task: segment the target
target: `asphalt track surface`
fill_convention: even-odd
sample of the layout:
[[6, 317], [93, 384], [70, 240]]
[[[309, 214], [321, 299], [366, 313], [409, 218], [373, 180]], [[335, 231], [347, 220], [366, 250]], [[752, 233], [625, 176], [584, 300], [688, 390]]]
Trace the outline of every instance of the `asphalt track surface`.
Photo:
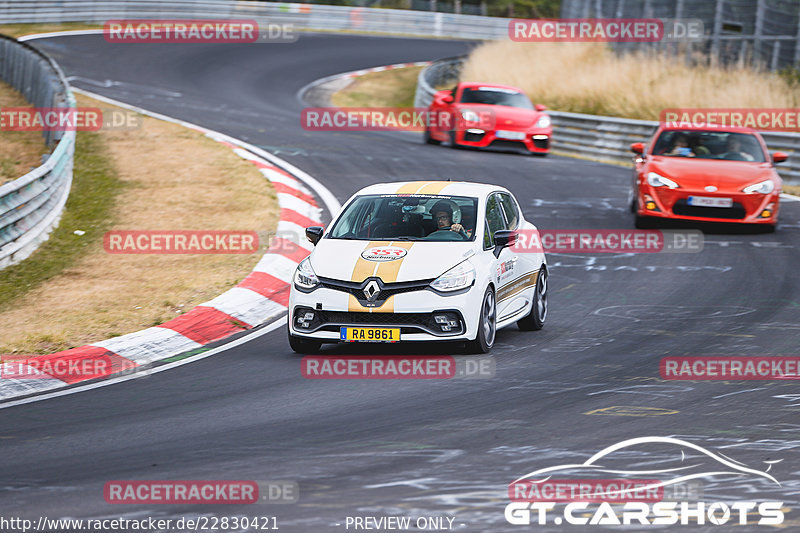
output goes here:
[[[783, 460], [769, 470], [782, 485], [755, 478], [705, 480], [704, 488], [708, 501], [775, 500], [786, 502], [786, 524], [797, 524], [800, 477], [800, 396], [795, 382], [666, 382], [659, 379], [658, 363], [661, 356], [797, 355], [800, 318], [799, 235], [800, 203], [784, 203], [778, 233], [759, 236], [734, 232], [708, 234], [702, 254], [646, 254], [550, 255], [550, 313], [544, 331], [501, 330], [493, 351], [497, 372], [491, 380], [308, 381], [300, 375], [300, 358], [290, 351], [283, 328], [212, 357], [145, 378], [59, 398], [0, 410], [0, 507], [4, 516], [98, 518], [103, 517], [276, 516], [281, 532], [343, 531], [347, 515], [451, 516], [456, 532], [563, 531], [565, 526], [511, 526], [503, 518], [507, 483], [530, 471], [558, 464], [580, 462], [606, 446], [635, 437], [654, 435], [684, 437], [762, 471], [765, 461]], [[265, 45], [111, 45], [98, 35], [61, 37], [35, 42], [55, 57], [76, 86], [227, 133], [274, 152], [322, 181], [342, 201], [363, 185], [383, 181], [453, 178], [499, 183], [513, 190], [527, 217], [543, 228], [633, 228], [625, 203], [630, 169], [559, 157], [536, 158], [513, 154], [473, 152], [423, 145], [419, 134], [306, 132], [300, 127], [298, 89], [315, 79], [340, 72], [393, 63], [434, 59], [463, 53], [472, 45], [456, 41], [303, 34], [297, 43]], [[300, 484], [298, 504], [237, 506], [111, 505], [103, 500], [104, 482], [127, 479], [217, 479], [292, 480]], [[660, 465], [672, 459], [668, 452], [655, 450], [630, 457], [636, 464]], [[620, 407], [660, 409], [645, 416], [617, 416]], [[452, 347], [423, 349], [402, 347], [397, 353], [449, 353]], [[735, 531], [764, 530], [755, 526], [736, 526]], [[721, 532], [725, 527], [707, 526], [698, 529]]]

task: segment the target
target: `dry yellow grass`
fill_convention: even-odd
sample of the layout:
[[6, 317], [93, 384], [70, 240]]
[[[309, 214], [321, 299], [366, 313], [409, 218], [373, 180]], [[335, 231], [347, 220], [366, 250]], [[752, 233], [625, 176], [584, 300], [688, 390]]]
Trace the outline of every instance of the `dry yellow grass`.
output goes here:
[[332, 95], [332, 105], [339, 107], [412, 107], [414, 100], [414, 92], [421, 67], [407, 67], [377, 72], [369, 73], [358, 77], [348, 86]]
[[103, 27], [102, 25], [82, 22], [71, 22], [69, 23], [52, 23], [30, 24], [0, 24], [0, 33], [17, 38], [26, 35], [36, 33], [45, 33], [59, 31], [90, 29], [98, 29]]
[[542, 103], [554, 110], [656, 120], [663, 108], [698, 107], [797, 107], [800, 102], [800, 91], [775, 74], [754, 71], [743, 67], [726, 69], [710, 66], [686, 66], [682, 57], [647, 56], [642, 54], [617, 56], [606, 45], [597, 43], [519, 43], [508, 41], [485, 43], [472, 52], [462, 71], [461, 80], [501, 83], [518, 87], [528, 94], [535, 103]]
[[[42, 155], [48, 152], [41, 132], [0, 131], [0, 185], [18, 178], [42, 164]], [[0, 80], [0, 108], [22, 107], [33, 108], [14, 88]]]
[[[104, 252], [101, 241], [88, 244], [81, 260], [58, 277], [46, 282], [0, 313], [0, 353], [31, 354], [48, 353], [97, 341], [162, 323], [234, 286], [250, 272], [261, 255], [117, 255]], [[120, 179], [125, 185], [116, 202], [114, 229], [141, 230], [149, 229], [232, 230], [270, 231], [276, 227], [279, 211], [275, 191], [254, 165], [239, 158], [228, 148], [196, 132], [180, 126], [145, 117], [142, 129], [130, 131], [100, 131]], [[107, 104], [78, 96], [78, 105], [108, 108]]]

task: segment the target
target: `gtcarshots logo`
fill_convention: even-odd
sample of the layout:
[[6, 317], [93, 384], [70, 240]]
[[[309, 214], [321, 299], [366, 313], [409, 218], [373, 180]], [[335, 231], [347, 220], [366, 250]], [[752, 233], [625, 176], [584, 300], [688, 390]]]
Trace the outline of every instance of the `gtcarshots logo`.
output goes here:
[[[509, 503], [505, 509], [505, 520], [514, 525], [546, 524], [597, 525], [724, 525], [747, 524], [754, 514], [758, 515], [757, 525], [780, 525], [784, 522], [783, 501], [741, 501], [735, 502], [703, 501], [696, 484], [702, 479], [729, 478], [750, 480], [757, 488], [758, 484], [781, 485], [768, 471], [778, 460], [767, 461], [768, 467], [763, 471], [746, 466], [740, 462], [687, 441], [675, 438], [654, 436], [630, 439], [605, 448], [582, 463], [558, 465], [535, 470], [513, 481], [509, 486]], [[598, 479], [603, 474], [642, 477], [638, 479]], [[633, 457], [640, 470], [633, 470], [625, 466]], [[648, 455], [663, 467], [653, 468], [647, 464]]]

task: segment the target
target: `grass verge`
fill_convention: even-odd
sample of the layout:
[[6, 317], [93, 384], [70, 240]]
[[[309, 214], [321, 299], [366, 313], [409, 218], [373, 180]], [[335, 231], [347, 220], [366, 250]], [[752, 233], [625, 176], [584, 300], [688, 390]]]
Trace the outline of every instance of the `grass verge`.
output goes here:
[[[18, 264], [0, 270], [0, 309], [12, 309], [15, 300], [65, 271], [69, 267], [78, 261], [88, 245], [101, 241], [105, 231], [111, 227], [114, 202], [123, 185], [110, 161], [106, 146], [98, 132], [77, 132], [72, 188], [62, 217], [58, 226], [32, 256]], [[80, 236], [73, 233], [78, 227], [86, 233]]]
[[508, 41], [484, 43], [471, 53], [462, 71], [461, 80], [501, 83], [518, 87], [528, 94], [535, 103], [542, 103], [555, 110], [658, 121], [660, 110], [667, 108], [793, 108], [800, 104], [800, 83], [793, 83], [778, 74], [756, 71], [743, 66], [722, 67], [711, 65], [687, 66], [681, 56], [635, 54], [617, 55], [603, 43], [520, 43]]
[[[163, 323], [234, 286], [251, 271], [261, 254], [189, 255], [107, 254], [103, 248], [103, 234], [109, 230], [248, 230], [266, 232], [276, 228], [279, 212], [275, 191], [254, 165], [238, 157], [229, 149], [199, 132], [144, 116], [140, 128], [132, 130], [102, 129], [95, 133], [80, 132], [77, 140], [73, 187], [60, 225], [32, 256], [19, 264], [0, 271], [0, 354], [45, 354], [82, 345]], [[110, 109], [106, 104], [78, 95], [78, 105]], [[76, 236], [75, 229], [86, 233]]]
[[[42, 156], [49, 152], [41, 132], [27, 131], [7, 131], [0, 128], [0, 185], [14, 180], [42, 164]], [[0, 108], [7, 108], [19, 107], [29, 108], [33, 107], [14, 88], [0, 80]]]
[[412, 107], [414, 103], [414, 96], [418, 75], [423, 67], [406, 67], [378, 72], [368, 73], [355, 79], [351, 84], [334, 94], [331, 99], [334, 106], [341, 107]]
[[0, 33], [13, 37], [18, 38], [22, 36], [37, 33], [46, 33], [58, 31], [80, 30], [89, 29], [102, 29], [103, 25], [81, 22], [71, 22], [67, 23], [46, 23], [24, 24], [0, 24]]

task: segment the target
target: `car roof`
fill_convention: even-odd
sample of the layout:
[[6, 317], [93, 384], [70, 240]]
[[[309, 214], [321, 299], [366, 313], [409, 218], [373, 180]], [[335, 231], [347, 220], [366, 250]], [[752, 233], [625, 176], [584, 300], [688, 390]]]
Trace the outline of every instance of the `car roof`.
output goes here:
[[485, 196], [491, 192], [498, 191], [510, 192], [502, 186], [462, 181], [407, 181], [405, 182], [394, 182], [373, 184], [358, 191], [356, 195], [377, 194], [433, 194], [481, 197]]
[[522, 93], [523, 91], [516, 87], [508, 85], [497, 84], [493, 83], [467, 82], [460, 83], [461, 87], [467, 87], [471, 88], [484, 87], [496, 88], [505, 89], [516, 91]]

